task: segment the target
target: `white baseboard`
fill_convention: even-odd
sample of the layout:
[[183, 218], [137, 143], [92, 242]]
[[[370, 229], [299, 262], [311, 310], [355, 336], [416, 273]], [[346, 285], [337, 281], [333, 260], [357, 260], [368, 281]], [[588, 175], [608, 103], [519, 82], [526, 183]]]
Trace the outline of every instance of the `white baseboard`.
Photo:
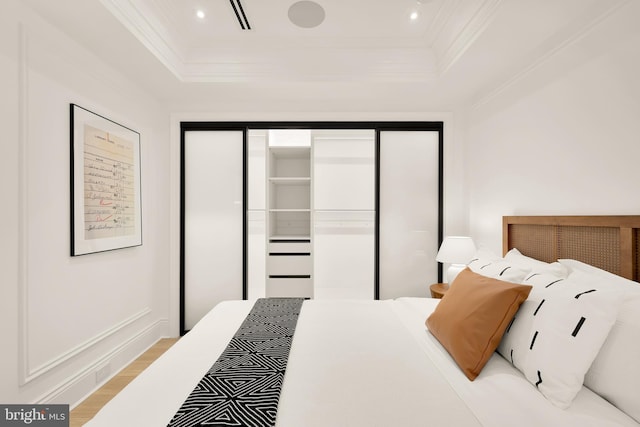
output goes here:
[[[153, 345], [161, 338], [169, 336], [168, 331], [169, 324], [168, 319], [160, 319], [144, 329], [137, 334], [111, 349], [102, 356], [80, 370], [75, 374], [67, 378], [38, 399], [35, 403], [40, 404], [52, 403], [69, 404], [71, 409], [75, 407]], [[102, 377], [98, 379], [99, 370]]]

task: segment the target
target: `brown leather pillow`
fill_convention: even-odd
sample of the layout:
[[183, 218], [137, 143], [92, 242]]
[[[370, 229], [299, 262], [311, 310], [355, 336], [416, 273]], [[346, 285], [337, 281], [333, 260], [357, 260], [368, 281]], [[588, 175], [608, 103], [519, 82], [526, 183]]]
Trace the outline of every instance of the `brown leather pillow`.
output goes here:
[[426, 321], [426, 326], [450, 354], [468, 378], [473, 381], [478, 375], [497, 347], [507, 327], [521, 304], [527, 299], [532, 287], [502, 281], [477, 274], [466, 268], [456, 278], [434, 311]]

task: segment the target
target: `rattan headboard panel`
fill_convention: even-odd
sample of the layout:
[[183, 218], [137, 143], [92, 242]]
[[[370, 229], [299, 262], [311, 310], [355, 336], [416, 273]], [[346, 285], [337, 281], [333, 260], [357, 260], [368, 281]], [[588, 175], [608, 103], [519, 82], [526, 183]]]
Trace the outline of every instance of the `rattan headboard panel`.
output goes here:
[[537, 225], [521, 224], [516, 227], [511, 226], [509, 236], [511, 248], [515, 247], [522, 251], [520, 248], [525, 248], [526, 255], [546, 262], [553, 262], [556, 260], [555, 235], [555, 230], [553, 226], [543, 225]]
[[503, 249], [505, 253], [512, 248], [516, 248], [526, 255], [547, 262], [565, 258], [575, 259], [624, 277], [639, 281], [640, 277], [640, 216], [511, 216], [503, 218]]
[[557, 226], [557, 259], [566, 259], [564, 258], [576, 259], [605, 270], [620, 275], [620, 229], [611, 227], [569, 226]]

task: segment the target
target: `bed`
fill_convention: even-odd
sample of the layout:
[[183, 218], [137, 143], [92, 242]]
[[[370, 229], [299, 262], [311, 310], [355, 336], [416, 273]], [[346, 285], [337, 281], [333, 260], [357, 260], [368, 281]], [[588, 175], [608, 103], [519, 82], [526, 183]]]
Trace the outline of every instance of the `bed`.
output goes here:
[[[480, 254], [466, 274], [480, 274], [472, 271], [479, 264], [504, 272], [525, 271], [529, 281], [541, 280], [549, 272], [559, 270], [567, 281], [574, 274], [617, 289], [615, 323], [598, 348], [596, 359], [584, 377], [590, 387], [581, 384], [566, 409], [553, 403], [508, 357], [492, 351], [477, 376], [472, 382], [452, 354], [425, 325], [425, 321], [456, 301], [448, 292], [442, 300], [427, 298], [403, 298], [381, 301], [340, 300], [336, 301], [308, 300], [302, 304], [290, 350], [275, 416], [277, 427], [327, 426], [640, 426], [640, 399], [635, 389], [640, 380], [638, 339], [640, 332], [640, 287], [637, 283], [640, 216], [608, 217], [504, 217], [504, 256]], [[223, 351], [253, 307], [255, 301], [227, 301], [216, 306], [187, 334], [103, 408], [87, 426], [167, 426], [185, 400]], [[534, 304], [528, 297], [513, 317], [522, 319], [521, 311]], [[451, 290], [464, 288], [462, 278], [454, 281]], [[491, 264], [479, 261], [482, 257], [491, 258]], [[503, 337], [500, 345], [514, 341]], [[528, 286], [524, 277], [517, 286]], [[537, 267], [544, 273], [532, 273]], [[509, 328], [519, 328], [511, 321]]]

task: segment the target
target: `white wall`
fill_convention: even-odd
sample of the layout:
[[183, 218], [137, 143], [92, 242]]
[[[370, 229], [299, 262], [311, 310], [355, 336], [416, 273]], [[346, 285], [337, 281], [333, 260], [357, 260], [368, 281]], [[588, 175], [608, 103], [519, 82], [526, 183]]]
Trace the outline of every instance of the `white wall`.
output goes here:
[[[6, 403], [50, 402], [74, 403], [96, 387], [96, 370], [105, 367], [105, 375], [113, 374], [139, 353], [169, 331], [169, 201], [166, 190], [169, 186], [169, 114], [161, 109], [154, 98], [140, 90], [100, 59], [99, 55], [88, 51], [42, 20], [17, 0], [3, 0], [0, 11], [0, 110], [3, 136], [0, 147], [2, 212], [0, 250], [0, 325], [3, 341], [0, 351], [0, 401]], [[69, 103], [76, 103], [141, 133], [143, 246], [70, 258], [69, 192], [70, 142]]]
[[490, 98], [484, 99], [471, 109], [467, 137], [467, 183], [469, 191], [469, 212], [471, 233], [475, 240], [497, 252], [501, 251], [501, 216], [506, 215], [521, 215], [638, 214], [640, 207], [638, 192], [640, 180], [640, 51], [640, 30], [636, 17], [640, 16], [640, 2], [628, 2], [626, 6], [597, 24], [557, 52], [552, 52], [542, 61], [505, 85]]

